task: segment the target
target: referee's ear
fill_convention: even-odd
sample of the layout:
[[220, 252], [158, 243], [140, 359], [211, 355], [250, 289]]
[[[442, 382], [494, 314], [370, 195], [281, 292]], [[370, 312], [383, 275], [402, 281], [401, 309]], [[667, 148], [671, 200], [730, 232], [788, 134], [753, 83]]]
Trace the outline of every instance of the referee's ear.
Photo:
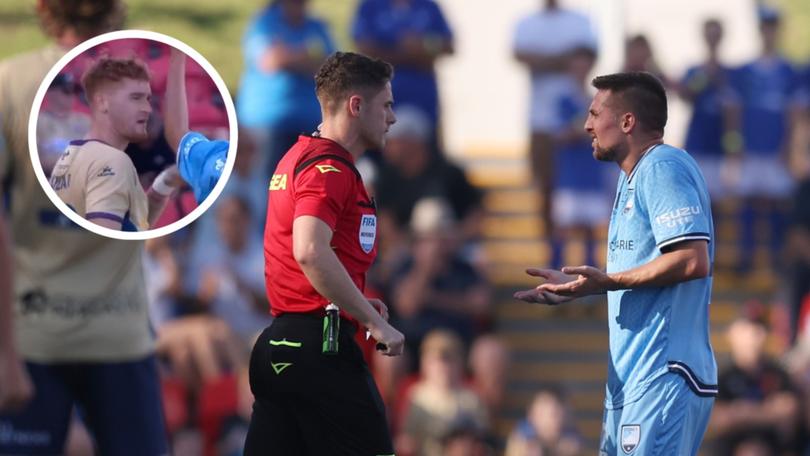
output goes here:
[[362, 98], [360, 95], [355, 94], [350, 96], [348, 100], [348, 110], [351, 117], [359, 117], [361, 112]]

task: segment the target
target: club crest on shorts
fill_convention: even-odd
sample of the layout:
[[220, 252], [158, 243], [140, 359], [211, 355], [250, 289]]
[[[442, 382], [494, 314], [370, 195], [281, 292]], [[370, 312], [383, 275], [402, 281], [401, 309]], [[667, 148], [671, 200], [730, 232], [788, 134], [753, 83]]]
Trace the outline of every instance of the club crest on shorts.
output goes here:
[[367, 254], [371, 252], [374, 246], [376, 235], [376, 224], [377, 222], [376, 215], [371, 215], [363, 214], [360, 222], [359, 235], [359, 242], [362, 249]]
[[626, 454], [632, 453], [638, 446], [640, 442], [640, 425], [623, 425], [621, 428], [621, 437], [620, 442], [622, 450]]

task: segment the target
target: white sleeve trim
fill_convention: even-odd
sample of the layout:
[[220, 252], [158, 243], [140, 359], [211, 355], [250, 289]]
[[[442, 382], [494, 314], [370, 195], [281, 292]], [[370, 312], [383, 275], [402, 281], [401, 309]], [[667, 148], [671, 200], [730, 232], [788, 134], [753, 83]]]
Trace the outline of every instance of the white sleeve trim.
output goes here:
[[689, 234], [670, 239], [662, 242], [656, 246], [661, 249], [667, 246], [677, 243], [690, 240], [705, 240], [709, 242], [711, 241], [711, 237], [707, 235], [703, 234]]

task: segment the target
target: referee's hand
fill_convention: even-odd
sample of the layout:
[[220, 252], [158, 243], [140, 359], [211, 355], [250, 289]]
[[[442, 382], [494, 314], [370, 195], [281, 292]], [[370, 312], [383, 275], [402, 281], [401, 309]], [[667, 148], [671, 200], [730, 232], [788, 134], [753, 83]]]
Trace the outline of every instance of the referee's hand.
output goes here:
[[371, 333], [371, 336], [380, 344], [385, 346], [380, 348], [380, 352], [388, 356], [397, 356], [402, 354], [404, 343], [404, 335], [397, 330], [385, 321], [383, 319], [379, 325], [373, 325], [368, 328]]
[[370, 304], [374, 307], [383, 318], [384, 320], [389, 321], [389, 313], [387, 305], [379, 299], [373, 298], [369, 298], [368, 300]]

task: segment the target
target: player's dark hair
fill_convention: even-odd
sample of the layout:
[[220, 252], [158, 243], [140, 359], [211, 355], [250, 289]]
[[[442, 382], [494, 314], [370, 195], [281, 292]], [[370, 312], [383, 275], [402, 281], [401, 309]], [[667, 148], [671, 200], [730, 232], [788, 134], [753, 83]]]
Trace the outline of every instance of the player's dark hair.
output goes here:
[[41, 6], [38, 10], [41, 27], [48, 36], [59, 37], [67, 30], [72, 30], [79, 38], [86, 39], [107, 32], [120, 29], [124, 22], [126, 8], [121, 0], [42, 0]]
[[386, 83], [393, 79], [393, 67], [389, 63], [379, 59], [371, 58], [361, 54], [349, 52], [335, 52], [326, 59], [315, 75], [316, 95], [323, 108], [327, 111], [333, 111], [339, 101], [343, 100], [353, 92], [364, 91], [375, 93], [383, 89]]
[[593, 79], [592, 86], [599, 90], [606, 90], [611, 92], [610, 103], [616, 108], [628, 111], [633, 113], [641, 126], [647, 130], [663, 133], [667, 120], [667, 100], [665, 90], [660, 80], [652, 74], [647, 72], [625, 72], [599, 76]]
[[124, 79], [133, 79], [146, 81], [150, 81], [150, 76], [148, 68], [143, 62], [136, 58], [121, 59], [117, 58], [111, 58], [105, 56], [91, 64], [82, 77], [81, 82], [86, 94], [87, 100], [92, 100], [93, 96], [100, 87], [106, 83], [120, 81]]

